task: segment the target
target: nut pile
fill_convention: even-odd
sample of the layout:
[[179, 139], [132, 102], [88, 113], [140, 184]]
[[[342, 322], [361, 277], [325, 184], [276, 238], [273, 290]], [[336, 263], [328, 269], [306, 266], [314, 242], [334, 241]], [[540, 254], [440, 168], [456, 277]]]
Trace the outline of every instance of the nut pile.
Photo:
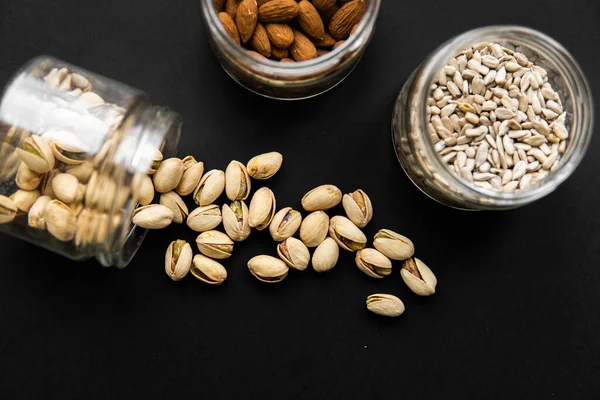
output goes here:
[[[178, 223], [185, 221], [192, 230], [200, 232], [195, 241], [200, 254], [194, 256], [191, 245], [184, 240], [172, 241], [165, 254], [165, 269], [168, 276], [175, 281], [183, 279], [189, 272], [199, 280], [212, 285], [222, 284], [227, 278], [227, 270], [218, 260], [231, 258], [235, 244], [246, 240], [253, 230], [261, 231], [267, 229], [276, 246], [277, 257], [269, 255], [258, 255], [247, 262], [250, 273], [260, 281], [268, 283], [280, 282], [286, 278], [290, 269], [305, 271], [311, 263], [314, 270], [321, 273], [331, 270], [337, 265], [340, 249], [356, 253], [355, 262], [359, 270], [373, 278], [380, 279], [392, 274], [392, 260], [402, 261], [401, 277], [409, 288], [419, 296], [429, 296], [435, 293], [437, 281], [430, 269], [421, 261], [414, 257], [414, 245], [408, 238], [388, 229], [379, 230], [374, 237], [373, 248], [367, 248], [367, 238], [362, 230], [372, 219], [373, 207], [367, 194], [360, 189], [344, 195], [335, 185], [325, 184], [311, 190], [301, 199], [302, 208], [309, 214], [303, 218], [301, 211], [288, 207], [278, 208], [273, 190], [263, 186], [251, 196], [252, 179], [265, 180], [275, 175], [282, 165], [283, 158], [280, 153], [272, 152], [256, 156], [245, 165], [235, 160], [230, 162], [225, 171], [215, 169], [203, 174], [200, 167], [192, 175], [197, 185], [193, 191], [188, 190], [180, 194], [191, 194], [198, 207], [190, 213], [181, 197], [174, 189], [180, 187], [182, 179], [199, 164], [190, 156], [185, 158], [188, 162], [174, 158], [160, 162], [153, 177], [155, 189], [161, 183], [160, 204], [152, 204], [140, 207], [134, 213], [133, 222], [143, 228], [154, 229], [164, 228], [173, 222]], [[398, 316], [405, 310], [401, 300], [389, 295], [375, 295], [367, 301], [369, 311], [388, 316]], [[330, 217], [326, 212], [341, 203], [346, 214]], [[219, 206], [215, 203], [224, 192], [230, 202]], [[222, 223], [224, 232], [215, 229]], [[314, 249], [312, 259], [309, 249]], [[250, 198], [249, 206], [244, 202]]]
[[545, 69], [531, 62], [524, 54], [510, 50], [495, 43], [482, 43], [462, 52], [448, 63], [436, 77], [427, 106], [428, 129], [436, 150], [442, 159], [452, 171], [477, 187], [507, 193], [522, 191], [539, 182], [559, 167], [561, 158], [565, 151], [569, 134], [566, 126], [567, 118], [560, 97], [548, 80], [548, 74]]
[[236, 43], [246, 46], [250, 54], [260, 58], [269, 58], [283, 62], [305, 61], [321, 56], [342, 45], [355, 29], [363, 15], [365, 7], [365, 0], [302, 0], [298, 2], [294, 0], [215, 0], [215, 9], [226, 32]]

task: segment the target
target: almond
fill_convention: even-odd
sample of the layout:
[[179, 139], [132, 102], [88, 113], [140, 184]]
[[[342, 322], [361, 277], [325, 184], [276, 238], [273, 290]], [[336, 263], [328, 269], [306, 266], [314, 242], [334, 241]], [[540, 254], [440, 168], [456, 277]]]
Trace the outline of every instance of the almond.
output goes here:
[[320, 12], [325, 12], [331, 10], [334, 6], [335, 8], [336, 4], [337, 0], [312, 0], [312, 2], [315, 8]]
[[272, 0], [259, 7], [259, 20], [262, 22], [286, 22], [292, 20], [298, 15], [299, 9], [298, 4], [293, 0]]
[[354, 25], [360, 21], [365, 8], [364, 0], [353, 0], [343, 5], [334, 15], [329, 23], [329, 31], [332, 36], [338, 40], [344, 39], [348, 37]]
[[263, 59], [268, 59], [265, 57], [261, 54], [255, 51], [249, 50], [246, 51], [246, 52], [251, 55], [255, 57]]
[[289, 56], [289, 52], [287, 48], [283, 48], [273, 47], [271, 49], [271, 54], [273, 58], [277, 59], [281, 59], [288, 58]]
[[320, 12], [324, 25], [327, 26], [332, 18], [339, 9], [340, 8], [336, 5], [331, 8]]
[[285, 24], [275, 23], [265, 25], [268, 36], [272, 44], [277, 47], [282, 48], [288, 48], [294, 41], [294, 34], [292, 30], [289, 25]]
[[332, 50], [335, 50], [336, 49], [345, 43], [345, 40], [341, 40], [337, 42], [332, 46]]
[[336, 41], [329, 33], [325, 32], [322, 40], [313, 40], [314, 45], [319, 48], [329, 47], [333, 46], [336, 42]]
[[238, 31], [234, 21], [228, 14], [224, 12], [219, 12], [218, 17], [228, 35], [238, 44], [240, 44], [240, 39]]
[[282, 63], [294, 63], [295, 61], [293, 59], [289, 58], [284, 58], [279, 61]]
[[218, 13], [223, 11], [225, 4], [226, 0], [214, 0], [214, 2], [215, 8]]
[[317, 39], [321, 39], [324, 37], [325, 29], [321, 18], [317, 10], [313, 5], [313, 4], [306, 0], [303, 0], [298, 3], [299, 11], [298, 15], [297, 20], [300, 26], [308, 36]]
[[258, 23], [251, 39], [251, 44], [254, 49], [261, 54], [266, 57], [271, 57], [271, 45], [265, 28], [262, 24]]
[[237, 9], [242, 0], [226, 0], [225, 12], [233, 19], [235, 19]]
[[272, 0], [257, 0], [257, 3], [259, 7], [268, 2]]
[[293, 58], [297, 61], [304, 61], [312, 59], [317, 56], [317, 52], [316, 48], [312, 42], [304, 34], [297, 30], [294, 30], [294, 34], [295, 38], [294, 43], [290, 47], [290, 51]]
[[239, 5], [236, 14], [236, 23], [240, 37], [243, 43], [248, 42], [252, 38], [257, 24], [258, 14], [258, 8], [256, 0], [243, 0]]

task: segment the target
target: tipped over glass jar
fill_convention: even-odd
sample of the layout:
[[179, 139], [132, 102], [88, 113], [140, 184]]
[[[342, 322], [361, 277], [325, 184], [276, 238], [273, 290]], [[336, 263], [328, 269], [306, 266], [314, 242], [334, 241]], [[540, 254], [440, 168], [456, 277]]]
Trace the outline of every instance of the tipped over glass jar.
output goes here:
[[181, 117], [167, 108], [151, 105], [145, 94], [130, 87], [50, 57], [39, 57], [26, 64], [6, 87], [0, 105], [0, 230], [14, 236], [76, 260], [95, 257], [102, 265], [124, 267], [133, 258], [147, 231], [132, 224], [132, 213], [138, 202], [142, 181], [152, 169], [152, 164], [176, 153], [181, 129]]
[[560, 44], [542, 33], [519, 26], [490, 26], [469, 31], [446, 42], [430, 55], [407, 80], [395, 103], [392, 127], [394, 147], [402, 167], [416, 186], [436, 201], [455, 208], [474, 210], [499, 210], [519, 207], [530, 203], [548, 194], [569, 177], [582, 160], [591, 138], [593, 123], [593, 106], [590, 88], [578, 64]]

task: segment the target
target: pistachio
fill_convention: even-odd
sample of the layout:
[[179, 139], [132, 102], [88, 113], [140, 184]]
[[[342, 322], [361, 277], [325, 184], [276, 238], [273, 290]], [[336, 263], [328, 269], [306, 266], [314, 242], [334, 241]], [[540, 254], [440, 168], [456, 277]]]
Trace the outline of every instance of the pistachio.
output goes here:
[[222, 193], [225, 187], [225, 175], [223, 171], [214, 169], [205, 174], [201, 179], [193, 194], [194, 201], [200, 206], [205, 206], [214, 202]]
[[85, 92], [75, 99], [70, 105], [74, 108], [79, 108], [88, 109], [102, 105], [106, 102], [100, 96], [93, 92]]
[[67, 173], [60, 173], [53, 178], [51, 182], [53, 192], [55, 197], [64, 203], [67, 204], [74, 202], [77, 197], [79, 186], [78, 180], [74, 176]]
[[168, 276], [174, 281], [178, 281], [184, 278], [188, 273], [191, 266], [193, 254], [191, 246], [185, 240], [174, 240], [168, 247], [165, 257], [165, 270]]
[[13, 194], [13, 200], [14, 204], [18, 207], [18, 209], [26, 213], [27, 213], [35, 202], [41, 195], [40, 190], [25, 191], [27, 190], [19, 190]]
[[50, 143], [50, 147], [52, 151], [55, 158], [60, 161], [66, 164], [71, 165], [79, 165], [83, 163], [87, 158], [87, 153], [79, 148], [62, 143], [63, 142], [54, 141]]
[[148, 205], [153, 201], [155, 193], [153, 183], [151, 178], [147, 175], [143, 175], [139, 175], [138, 192], [137, 196], [138, 198], [138, 203], [143, 206]]
[[198, 185], [202, 177], [204, 170], [204, 163], [198, 162], [190, 166], [189, 165], [189, 159], [187, 163], [188, 167], [186, 169], [186, 162], [184, 158], [184, 172], [180, 182], [176, 189], [177, 193], [183, 196], [191, 194]]
[[155, 153], [155, 154], [152, 160], [152, 163], [149, 169], [148, 174], [148, 175], [152, 175], [155, 174], [163, 160], [163, 156], [162, 152], [157, 149], [156, 148]]
[[76, 177], [80, 183], [87, 183], [90, 179], [94, 171], [94, 165], [92, 160], [88, 159], [84, 163], [77, 165], [68, 165], [65, 172]]
[[203, 282], [213, 285], [220, 285], [227, 279], [227, 271], [220, 263], [205, 256], [199, 254], [194, 256], [191, 268], [191, 272], [194, 277]]
[[279, 259], [268, 255], [259, 255], [248, 261], [248, 267], [251, 273], [259, 280], [266, 283], [274, 283], [281, 282], [287, 276], [289, 269], [286, 263]]
[[301, 213], [287, 206], [275, 214], [269, 228], [270, 234], [275, 241], [282, 241], [294, 235], [300, 226], [302, 221]]
[[75, 216], [78, 216], [83, 209], [83, 203], [79, 203], [73, 203], [68, 205], [69, 207], [72, 211]]
[[18, 210], [18, 207], [14, 204], [13, 200], [6, 196], [0, 195], [0, 224], [8, 223], [13, 221], [15, 217]]
[[392, 260], [405, 260], [413, 256], [415, 250], [412, 241], [406, 237], [387, 229], [382, 229], [375, 235], [373, 244], [376, 249]]
[[181, 224], [188, 216], [189, 212], [187, 207], [185, 203], [177, 193], [173, 191], [161, 194], [160, 198], [159, 203], [167, 207], [172, 211], [173, 215], [173, 223]]
[[337, 263], [339, 255], [339, 248], [335, 240], [330, 237], [328, 237], [316, 248], [313, 254], [312, 261], [312, 266], [315, 271], [320, 273], [328, 271], [332, 269]]
[[28, 225], [33, 228], [44, 230], [46, 229], [46, 223], [44, 217], [44, 213], [45, 209], [48, 204], [52, 199], [50, 196], [39, 196], [33, 204], [29, 210], [28, 217]]
[[54, 167], [55, 161], [53, 153], [45, 139], [36, 135], [32, 135], [24, 140], [23, 143], [22, 148], [17, 148], [16, 152], [20, 159], [33, 171], [42, 174], [48, 172]]
[[52, 182], [55, 177], [60, 174], [60, 170], [54, 169], [43, 176], [41, 183], [39, 187], [41, 191], [42, 195], [47, 195], [51, 197], [56, 197], [53, 190], [52, 186]]
[[277, 251], [280, 258], [290, 267], [303, 272], [308, 266], [310, 259], [310, 254], [308, 249], [304, 243], [296, 238], [290, 237], [277, 245]]
[[16, 183], [19, 188], [25, 190], [32, 190], [36, 189], [39, 185], [42, 179], [42, 175], [37, 173], [29, 168], [25, 163], [21, 163], [18, 169], [16, 176]]
[[386, 294], [374, 294], [367, 297], [366, 304], [368, 310], [374, 313], [382, 316], [391, 317], [396, 317], [401, 315], [405, 311], [405, 307], [403, 302], [397, 297], [392, 295]]
[[85, 77], [77, 73], [72, 73], [71, 75], [72, 85], [77, 88], [79, 88], [83, 90], [89, 89], [89, 87], [91, 87], [89, 80]]
[[373, 208], [370, 199], [364, 191], [358, 189], [352, 193], [344, 195], [342, 201], [343, 207], [349, 219], [358, 227], [363, 228], [369, 223], [373, 215]]
[[190, 168], [198, 163], [196, 159], [192, 156], [191, 155], [184, 157], [182, 160], [184, 168], [184, 171]]
[[214, 229], [221, 223], [222, 217], [220, 209], [218, 205], [213, 204], [206, 206], [197, 208], [190, 213], [186, 221], [188, 226], [193, 230], [197, 232], [202, 232]]
[[213, 230], [201, 233], [197, 238], [196, 241], [199, 251], [206, 256], [215, 259], [225, 259], [231, 257], [234, 246], [234, 242], [228, 236], [221, 232]]
[[245, 166], [241, 163], [235, 160], [230, 162], [225, 172], [225, 180], [226, 184], [225, 189], [227, 197], [231, 200], [245, 200], [248, 198], [251, 188], [250, 178]]
[[310, 191], [303, 197], [301, 201], [303, 208], [307, 211], [327, 210], [334, 207], [339, 204], [342, 199], [342, 192], [336, 186], [327, 184], [328, 185], [322, 185]]
[[223, 226], [228, 236], [235, 241], [243, 241], [249, 236], [251, 229], [248, 223], [248, 209], [245, 203], [239, 199], [231, 203], [231, 205], [224, 204], [222, 210]]
[[260, 231], [264, 230], [272, 222], [276, 209], [276, 201], [273, 193], [268, 187], [263, 187], [255, 192], [250, 203], [249, 210], [249, 226], [255, 228]]
[[173, 219], [173, 212], [166, 206], [158, 204], [150, 204], [152, 205], [143, 206], [136, 209], [133, 213], [133, 223], [141, 228], [150, 229], [160, 229], [165, 228], [170, 225]]
[[278, 172], [282, 164], [283, 156], [277, 152], [271, 152], [254, 156], [247, 164], [247, 170], [249, 175], [253, 178], [259, 180], [265, 180], [270, 178]]
[[76, 218], [71, 209], [64, 203], [58, 200], [51, 200], [45, 208], [43, 217], [46, 223], [47, 230], [57, 239], [61, 241], [71, 241], [75, 235], [76, 225]]
[[302, 222], [300, 229], [300, 237], [307, 247], [315, 247], [322, 243], [325, 238], [327, 237], [329, 225], [329, 217], [324, 211], [315, 211], [308, 215]]
[[369, 248], [365, 248], [358, 251], [355, 258], [356, 264], [359, 269], [367, 275], [374, 278], [383, 278], [383, 277], [391, 274], [392, 270], [392, 265], [389, 259], [377, 250]]
[[363, 232], [347, 218], [342, 216], [334, 216], [330, 221], [329, 234], [338, 244], [343, 249], [349, 251], [354, 251], [359, 250], [365, 247], [367, 239]]
[[83, 200], [84, 200], [85, 194], [87, 190], [87, 186], [84, 184], [79, 183], [78, 188], [75, 200], [74, 201], [75, 203], [82, 204]]
[[437, 279], [431, 270], [422, 261], [415, 257], [412, 257], [404, 261], [401, 271], [400, 270], [402, 278], [407, 286], [415, 293], [420, 296], [429, 296], [434, 294], [437, 283]]
[[170, 158], [161, 162], [153, 177], [154, 186], [156, 191], [160, 193], [165, 193], [174, 190], [178, 185], [184, 172], [183, 163], [179, 158]]

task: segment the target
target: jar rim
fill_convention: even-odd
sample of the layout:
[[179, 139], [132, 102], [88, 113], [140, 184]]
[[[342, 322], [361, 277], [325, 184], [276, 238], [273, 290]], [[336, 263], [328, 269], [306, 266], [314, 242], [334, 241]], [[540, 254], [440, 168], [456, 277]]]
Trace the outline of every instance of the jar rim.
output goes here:
[[381, 0], [366, 0], [364, 16], [358, 24], [356, 32], [352, 35], [339, 47], [322, 56], [306, 61], [291, 63], [281, 63], [277, 61], [255, 57], [247, 53], [246, 49], [233, 41], [222, 27], [214, 6], [214, 2], [210, 0], [199, 0], [201, 4], [201, 10], [211, 35], [217, 35], [221, 42], [226, 48], [238, 61], [243, 62], [247, 66], [251, 65], [254, 71], [261, 74], [289, 78], [315, 73], [315, 70], [328, 70], [339, 64], [339, 58], [349, 52], [358, 51], [363, 44], [365, 38], [374, 27], [380, 8]]
[[[516, 206], [526, 204], [541, 198], [551, 192], [568, 178], [582, 161], [591, 140], [594, 112], [590, 86], [580, 66], [569, 52], [559, 43], [542, 32], [526, 27], [514, 25], [495, 25], [477, 28], [463, 33], [442, 44], [430, 55], [429, 59], [423, 66], [421, 73], [427, 88], [432, 85], [436, 76], [452, 57], [469, 47], [482, 42], [507, 41], [513, 44], [518, 44], [530, 49], [555, 63], [561, 78], [565, 81], [568, 97], [573, 98], [573, 117], [569, 138], [573, 147], [565, 156], [564, 162], [559, 169], [541, 181], [539, 185], [521, 192], [507, 193], [476, 187], [451, 171], [434, 149], [434, 143], [427, 134], [425, 149], [427, 156], [443, 176], [450, 184], [471, 195], [485, 197], [489, 203], [504, 206]], [[430, 94], [430, 89], [420, 91], [415, 103], [421, 108], [417, 117], [423, 132], [427, 132], [427, 119], [426, 104]]]

